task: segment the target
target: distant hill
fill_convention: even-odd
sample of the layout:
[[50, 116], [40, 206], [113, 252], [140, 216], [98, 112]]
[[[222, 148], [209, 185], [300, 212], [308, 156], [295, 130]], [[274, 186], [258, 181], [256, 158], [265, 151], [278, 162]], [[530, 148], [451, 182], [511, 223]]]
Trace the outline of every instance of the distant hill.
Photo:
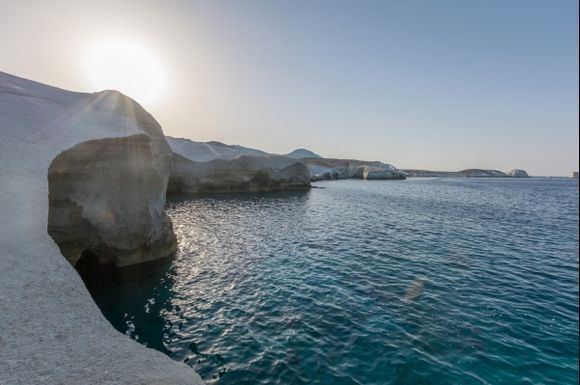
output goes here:
[[216, 159], [231, 160], [243, 155], [265, 156], [269, 156], [269, 153], [256, 149], [235, 145], [228, 145], [217, 141], [203, 142], [198, 142], [183, 138], [177, 138], [166, 136], [166, 140], [174, 152], [196, 162], [208, 162]]
[[[199, 142], [184, 138], [178, 138], [166, 136], [167, 141], [174, 152], [196, 162], [204, 162], [211, 161], [216, 159], [229, 160], [235, 159], [243, 155], [260, 156], [277, 156], [279, 155], [252, 148], [239, 145], [230, 145], [215, 141]], [[314, 158], [321, 158], [321, 156], [307, 149], [300, 148], [281, 156], [295, 159]]]
[[301, 148], [299, 148], [287, 154], [286, 154], [282, 156], [299, 159], [308, 158], [322, 158], [321, 156], [309, 150]]
[[516, 169], [506, 173], [497, 170], [477, 169], [469, 169], [458, 171], [434, 171], [426, 170], [404, 169], [402, 171], [410, 177], [481, 177], [519, 177], [517, 178], [528, 177], [528, 174], [523, 170]]

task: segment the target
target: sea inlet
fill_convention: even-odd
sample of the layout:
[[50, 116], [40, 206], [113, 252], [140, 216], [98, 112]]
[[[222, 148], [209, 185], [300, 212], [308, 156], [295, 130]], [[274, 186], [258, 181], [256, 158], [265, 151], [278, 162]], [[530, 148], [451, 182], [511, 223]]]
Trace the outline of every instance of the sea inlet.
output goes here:
[[303, 192], [172, 198], [167, 205], [179, 242], [178, 256], [172, 261], [85, 275], [85, 281], [102, 312], [120, 332], [193, 367], [210, 384], [378, 384], [576, 384], [578, 380], [578, 181], [569, 179], [410, 179], [406, 181], [337, 181], [317, 183], [318, 188]]

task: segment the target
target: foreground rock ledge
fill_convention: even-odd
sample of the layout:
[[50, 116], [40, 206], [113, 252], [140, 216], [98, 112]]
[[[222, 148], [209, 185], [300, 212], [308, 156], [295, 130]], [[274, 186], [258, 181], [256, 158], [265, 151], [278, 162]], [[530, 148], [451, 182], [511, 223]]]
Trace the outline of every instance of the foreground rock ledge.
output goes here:
[[[94, 94], [73, 93], [16, 77], [0, 72], [0, 179], [0, 195], [2, 199], [0, 206], [0, 321], [0, 385], [41, 384], [202, 384], [201, 379], [190, 367], [172, 360], [163, 354], [143, 346], [118, 333], [102, 315], [73, 267], [61, 254], [59, 249], [47, 232], [49, 204], [47, 175], [51, 162], [61, 153], [87, 141], [145, 135], [149, 138], [150, 153], [155, 157], [163, 157], [163, 148], [167, 145], [155, 120], [133, 101], [117, 92], [105, 92]], [[162, 169], [158, 175], [167, 175]], [[164, 167], [161, 162], [154, 167]]]

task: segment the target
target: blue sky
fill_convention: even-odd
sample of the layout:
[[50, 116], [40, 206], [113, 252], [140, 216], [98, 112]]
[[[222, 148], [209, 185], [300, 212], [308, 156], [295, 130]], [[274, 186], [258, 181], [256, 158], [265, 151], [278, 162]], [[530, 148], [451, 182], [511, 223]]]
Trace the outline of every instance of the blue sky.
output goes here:
[[281, 153], [304, 146], [325, 156], [380, 160], [405, 168], [457, 170], [474, 167], [501, 169], [523, 168], [536, 175], [566, 175], [578, 168], [578, 2], [570, 0], [542, 1], [425, 1], [184, 1], [87, 2], [55, 1], [48, 5], [40, 1], [2, 2], [3, 12], [0, 16], [1, 70], [70, 89], [92, 91], [83, 61], [92, 47], [103, 41], [121, 40], [137, 42], [156, 58], [165, 75], [163, 91], [158, 99], [146, 105], [169, 135], [241, 144]]

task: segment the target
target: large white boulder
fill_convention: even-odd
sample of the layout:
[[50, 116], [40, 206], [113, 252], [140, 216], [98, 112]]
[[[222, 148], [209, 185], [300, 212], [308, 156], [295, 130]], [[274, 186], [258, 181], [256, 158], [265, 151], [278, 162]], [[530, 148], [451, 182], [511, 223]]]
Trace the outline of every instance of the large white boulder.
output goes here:
[[[124, 253], [130, 251], [122, 241], [127, 234], [139, 237], [146, 233], [145, 228], [150, 225], [144, 244], [154, 245], [169, 233], [163, 207], [171, 156], [158, 123], [134, 101], [116, 92], [85, 94], [61, 90], [0, 72], [0, 216], [0, 324], [0, 384], [202, 384], [199, 376], [187, 366], [173, 361], [162, 353], [146, 348], [115, 331], [99, 310], [70, 262], [74, 262], [75, 256], [66, 260], [47, 231], [49, 212], [49, 177], [56, 199], [76, 201], [79, 206], [75, 214], [71, 202], [58, 202], [54, 208], [69, 214], [50, 213], [60, 217], [62, 235], [67, 236], [66, 215], [76, 215], [85, 219], [95, 228], [90, 234], [101, 238], [89, 242], [114, 245], [106, 254], [118, 257], [114, 248], [119, 245]], [[128, 176], [131, 171], [144, 172], [145, 184], [135, 180], [110, 180], [111, 167], [118, 167], [122, 175]], [[131, 230], [129, 216], [136, 213], [139, 230]], [[122, 150], [136, 156], [134, 167], [129, 164], [130, 156], [123, 157]], [[111, 232], [107, 233], [107, 223], [118, 230], [117, 237]], [[152, 180], [151, 190], [144, 193], [135, 189], [146, 188]], [[106, 151], [113, 151], [114, 157], [108, 162]], [[87, 170], [74, 170], [77, 161]], [[117, 145], [117, 152], [108, 147], [109, 143]], [[146, 200], [140, 203], [124, 201], [132, 197], [134, 201]], [[64, 178], [64, 185], [53, 179]], [[139, 253], [148, 254], [143, 248]]]

